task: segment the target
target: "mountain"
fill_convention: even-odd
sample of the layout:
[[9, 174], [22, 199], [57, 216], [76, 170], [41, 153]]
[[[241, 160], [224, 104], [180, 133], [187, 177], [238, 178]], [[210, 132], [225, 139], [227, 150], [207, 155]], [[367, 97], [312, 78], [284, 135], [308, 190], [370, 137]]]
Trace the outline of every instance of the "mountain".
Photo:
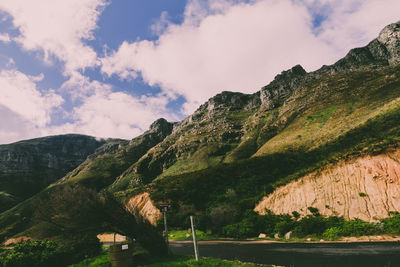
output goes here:
[[[154, 204], [166, 201], [172, 203], [171, 222], [181, 220], [184, 213], [210, 214], [219, 209], [225, 209], [235, 203], [235, 215], [254, 208], [261, 213], [271, 210], [277, 213], [296, 211], [305, 215], [309, 206], [317, 206], [322, 214], [330, 215], [337, 214], [349, 219], [362, 214], [370, 214], [362, 218], [373, 220], [387, 216], [392, 209], [400, 210], [400, 202], [391, 200], [400, 194], [397, 187], [385, 186], [386, 181], [392, 180], [395, 186], [400, 182], [396, 164], [399, 160], [397, 151], [400, 140], [400, 22], [386, 26], [377, 38], [364, 47], [351, 50], [345, 57], [334, 64], [308, 74], [299, 64], [277, 75], [273, 81], [254, 94], [223, 92], [211, 98], [188, 117], [179, 122], [171, 123], [161, 119], [153, 123], [149, 131], [127, 143], [121, 143], [109, 150], [105, 149], [94, 154], [54, 185], [59, 186], [76, 183], [99, 190], [108, 190], [127, 203], [128, 208], [134, 212], [135, 206], [143, 214], [151, 214], [154, 223], [161, 214], [156, 212]], [[32, 208], [41, 194], [52, 192], [49, 188], [41, 193], [0, 215], [0, 238], [11, 236], [32, 226]], [[380, 202], [390, 202], [385, 208], [378, 208]], [[337, 201], [342, 195], [347, 199], [340, 205]], [[387, 168], [380, 168], [378, 164], [389, 164]], [[371, 207], [377, 212], [365, 212]], [[341, 181], [340, 185], [335, 185], [337, 179]], [[370, 179], [378, 179], [374, 184]]]
[[28, 140], [5, 145], [0, 145], [0, 212], [5, 210], [37, 193], [52, 183], [61, 178], [80, 164], [90, 155], [94, 153], [97, 149], [107, 142], [104, 140], [97, 140], [93, 137], [71, 134], [65, 135], [53, 136]]

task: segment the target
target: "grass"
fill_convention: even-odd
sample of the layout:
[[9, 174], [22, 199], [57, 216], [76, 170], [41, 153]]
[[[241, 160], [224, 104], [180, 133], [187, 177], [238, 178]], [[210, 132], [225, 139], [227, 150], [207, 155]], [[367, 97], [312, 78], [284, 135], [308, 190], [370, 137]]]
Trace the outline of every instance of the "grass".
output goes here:
[[109, 267], [110, 265], [110, 257], [108, 249], [103, 247], [103, 250], [101, 254], [95, 257], [86, 259], [76, 264], [73, 264], [68, 267]]
[[158, 259], [157, 261], [139, 266], [158, 267], [189, 267], [193, 266], [193, 267], [197, 266], [222, 267], [250, 267], [263, 266], [267, 267], [272, 265], [267, 265], [251, 263], [245, 263], [238, 261], [232, 261], [220, 259], [212, 258], [202, 258], [197, 261], [191, 256], [172, 255], [174, 256], [167, 257], [163, 259]]
[[[267, 265], [251, 263], [245, 263], [238, 261], [232, 261], [220, 259], [212, 258], [207, 258], [203, 257], [198, 261], [195, 260], [193, 256], [175, 255], [171, 255], [161, 258], [157, 258], [147, 257], [144, 259], [136, 260], [134, 259], [135, 266], [160, 267], [189, 267], [193, 266], [226, 267], [250, 267], [263, 266], [267, 267], [272, 265]], [[106, 267], [110, 266], [110, 257], [108, 251], [103, 251], [103, 253], [97, 256], [92, 258], [86, 259], [79, 263], [68, 266], [70, 267]]]
[[[169, 240], [192, 240], [192, 234], [190, 233], [186, 230], [173, 230], [169, 232]], [[196, 236], [198, 240], [213, 239], [217, 238], [216, 237], [211, 235], [211, 233], [209, 232], [205, 232], [200, 230], [196, 230]], [[185, 235], [189, 234], [189, 236], [188, 237]]]
[[[257, 152], [255, 156], [261, 156], [289, 150], [308, 150], [317, 148], [337, 138], [341, 135], [356, 128], [366, 122], [370, 119], [385, 111], [392, 102], [396, 102], [395, 105], [399, 105], [399, 99], [400, 95], [399, 86], [399, 78], [397, 74], [399, 67], [374, 72], [362, 71], [349, 73], [323, 78], [314, 83], [308, 83], [295, 99], [287, 105], [279, 108], [280, 120], [287, 119], [289, 123], [284, 123], [282, 127], [276, 135], [265, 143]], [[324, 83], [326, 87], [321, 87]]]
[[174, 165], [171, 166], [160, 175], [157, 179], [159, 179], [166, 176], [177, 175], [204, 169], [217, 165], [223, 161], [225, 153], [230, 150], [231, 150], [231, 146], [227, 144], [212, 143], [208, 143], [207, 145], [201, 147], [192, 155], [187, 157], [187, 159], [177, 161]]

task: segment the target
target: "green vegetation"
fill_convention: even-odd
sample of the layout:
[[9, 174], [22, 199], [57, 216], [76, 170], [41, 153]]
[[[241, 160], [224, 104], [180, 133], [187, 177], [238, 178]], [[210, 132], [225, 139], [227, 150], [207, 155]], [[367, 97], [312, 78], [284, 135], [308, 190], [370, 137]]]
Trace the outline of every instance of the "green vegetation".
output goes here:
[[94, 257], [85, 259], [80, 262], [75, 264], [69, 265], [69, 267], [109, 267], [110, 265], [110, 256], [108, 250], [108, 248], [103, 248], [102, 253]]
[[359, 192], [359, 196], [362, 197], [366, 197], [367, 196], [366, 193], [362, 192]]
[[97, 239], [88, 239], [81, 235], [80, 237], [66, 243], [61, 241], [37, 241], [21, 243], [16, 245], [11, 249], [3, 250], [0, 254], [0, 267], [23, 267], [25, 266], [40, 267], [66, 266], [74, 262], [76, 262], [88, 257], [92, 257], [98, 254], [100, 250], [100, 244]]
[[150, 267], [194, 267], [198, 266], [211, 267], [250, 267], [263, 266], [267, 267], [271, 265], [268, 265], [249, 263], [245, 263], [238, 261], [232, 261], [213, 258], [202, 258], [197, 261], [192, 257], [188, 256], [174, 256], [176, 255], [161, 259], [154, 260], [154, 262], [150, 262], [143, 265]]
[[345, 220], [341, 217], [332, 216], [328, 217], [321, 216], [316, 208], [308, 207], [313, 214], [300, 218], [295, 214], [289, 215], [276, 215], [269, 213], [266, 215], [259, 215], [251, 210], [247, 211], [245, 215], [240, 222], [228, 225], [223, 228], [223, 235], [227, 237], [242, 238], [256, 237], [259, 233], [263, 233], [272, 238], [277, 232], [281, 238], [288, 232], [292, 232], [292, 237], [299, 238], [311, 237], [316, 239], [323, 238], [326, 240], [337, 240], [342, 237], [353, 236], [364, 236], [380, 234], [400, 234], [400, 215], [395, 215], [389, 218], [383, 219], [376, 223], [371, 223], [363, 221], [359, 219]]
[[391, 217], [383, 219], [381, 221], [383, 224], [383, 229], [385, 232], [395, 234], [400, 235], [400, 216], [397, 211], [397, 215], [396, 213], [391, 216]]
[[338, 108], [336, 105], [331, 105], [333, 106], [329, 106], [320, 111], [313, 114], [307, 116], [305, 122], [304, 121], [304, 126], [307, 126], [311, 124], [312, 123], [319, 123], [321, 128], [322, 128], [327, 120], [336, 112]]
[[[166, 257], [148, 257], [139, 259], [134, 257], [134, 261], [138, 266], [159, 267], [193, 267], [197, 266], [218, 267], [250, 267], [263, 266], [267, 267], [271, 265], [267, 265], [250, 263], [245, 263], [238, 261], [232, 261], [213, 258], [202, 258], [198, 261], [195, 260], [193, 256], [174, 255], [170, 255]], [[79, 263], [68, 266], [70, 267], [106, 267], [110, 266], [109, 253], [104, 251], [103, 253], [95, 257], [88, 259], [84, 260]]]
[[[185, 230], [173, 230], [169, 232], [169, 240], [192, 240], [192, 235], [191, 231]], [[210, 231], [206, 232], [200, 230], [196, 230], [196, 236], [198, 240], [202, 240], [211, 239], [215, 238], [215, 236], [212, 236]]]

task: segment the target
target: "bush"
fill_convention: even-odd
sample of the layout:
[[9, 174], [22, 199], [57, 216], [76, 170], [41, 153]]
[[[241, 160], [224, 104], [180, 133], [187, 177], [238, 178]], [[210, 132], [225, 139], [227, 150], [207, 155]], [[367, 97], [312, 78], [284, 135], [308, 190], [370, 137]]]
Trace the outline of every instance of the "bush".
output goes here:
[[63, 243], [59, 242], [44, 240], [46, 241], [30, 241], [23, 243], [17, 244], [13, 249], [4, 251], [0, 255], [0, 266], [3, 267], [24, 267], [22, 266], [41, 267], [66, 266], [72, 263], [81, 261], [82, 259], [95, 256], [101, 251], [101, 245], [96, 237], [89, 237], [81, 236], [78, 238], [74, 238]]
[[234, 206], [227, 204], [221, 204], [221, 205], [211, 208], [209, 216], [212, 223], [211, 228], [212, 232], [215, 233], [220, 233], [221, 229], [225, 226], [234, 222], [237, 216], [237, 211]]
[[319, 216], [316, 217], [312, 216], [308, 216], [301, 219], [301, 220], [297, 222], [297, 226], [293, 229], [293, 234], [298, 237], [303, 237], [309, 235], [317, 234], [318, 235], [322, 234], [326, 229], [327, 227], [327, 222], [326, 218]]
[[278, 222], [275, 227], [275, 232], [279, 233], [280, 236], [286, 235], [285, 234], [293, 229], [295, 225], [295, 222], [291, 221], [292, 220], [288, 221], [284, 220], [279, 222]]
[[375, 225], [371, 223], [366, 222], [359, 219], [351, 219], [353, 220], [346, 221], [344, 222], [342, 227], [344, 236], [353, 236], [372, 235], [378, 233], [379, 231]]
[[343, 236], [343, 230], [341, 228], [337, 227], [330, 227], [332, 228], [328, 228], [323, 234], [323, 238], [327, 240], [336, 240]]
[[239, 239], [242, 238], [253, 237], [257, 234], [254, 230], [254, 225], [250, 222], [245, 220], [241, 222], [229, 225], [223, 227], [223, 235], [227, 237], [231, 237]]
[[8, 267], [31, 266], [33, 267], [38, 266], [62, 266], [63, 258], [60, 262], [60, 257], [62, 257], [60, 247], [57, 243], [50, 241], [37, 241], [31, 242], [29, 241], [24, 243], [18, 244], [12, 249], [4, 252], [0, 255], [0, 260], [1, 266]]
[[383, 224], [383, 228], [385, 232], [396, 234], [400, 234], [400, 215], [395, 215], [395, 216], [388, 218], [382, 219], [381, 221]]

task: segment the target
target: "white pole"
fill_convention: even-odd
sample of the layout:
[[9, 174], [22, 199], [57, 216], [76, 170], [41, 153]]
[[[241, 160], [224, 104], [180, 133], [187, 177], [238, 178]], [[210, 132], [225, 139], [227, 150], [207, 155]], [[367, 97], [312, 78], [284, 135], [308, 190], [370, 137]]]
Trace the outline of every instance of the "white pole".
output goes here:
[[197, 262], [199, 259], [199, 251], [197, 241], [195, 228], [194, 221], [194, 217], [192, 216], [190, 216], [191, 225], [192, 229], [193, 242], [194, 246], [195, 258]]
[[167, 219], [167, 208], [164, 208], [164, 218], [165, 234], [165, 239], [167, 246], [169, 242], [168, 238], [168, 234]]

